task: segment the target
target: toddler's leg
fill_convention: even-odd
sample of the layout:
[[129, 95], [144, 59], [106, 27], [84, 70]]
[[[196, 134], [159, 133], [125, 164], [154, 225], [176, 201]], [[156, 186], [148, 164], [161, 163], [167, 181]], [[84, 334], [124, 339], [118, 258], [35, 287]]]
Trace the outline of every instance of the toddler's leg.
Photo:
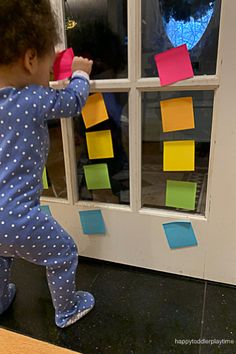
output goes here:
[[27, 229], [27, 234], [17, 240], [18, 249], [16, 253], [19, 256], [34, 263], [46, 266], [48, 283], [52, 298], [53, 303], [55, 310], [55, 321], [58, 327], [64, 328], [75, 322], [93, 308], [94, 304], [94, 299], [92, 295], [86, 292], [76, 292], [75, 278], [78, 261], [78, 256], [76, 244], [73, 240], [52, 217], [45, 216], [44, 213], [37, 211], [32, 226], [33, 231], [32, 234]]
[[10, 283], [9, 284], [10, 269], [12, 262], [12, 258], [8, 257], [0, 257], [0, 314], [1, 314], [8, 309], [8, 308], [11, 304], [14, 298], [16, 290], [15, 289], [15, 285]]
[[78, 262], [77, 248], [73, 240], [69, 235], [64, 240], [65, 247], [57, 255], [53, 260], [53, 264], [51, 266], [47, 266], [47, 272], [48, 282], [54, 305], [56, 312], [56, 324], [60, 327], [66, 327], [80, 319], [92, 309], [94, 305], [94, 299], [92, 295], [86, 292], [76, 292], [75, 279], [76, 270]]

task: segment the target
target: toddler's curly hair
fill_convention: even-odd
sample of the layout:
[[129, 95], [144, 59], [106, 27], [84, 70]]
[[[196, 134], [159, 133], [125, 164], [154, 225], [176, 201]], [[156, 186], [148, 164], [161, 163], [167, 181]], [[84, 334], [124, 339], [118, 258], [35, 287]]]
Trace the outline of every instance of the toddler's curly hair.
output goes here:
[[49, 0], [0, 0], [0, 40], [1, 46], [0, 65], [12, 64], [25, 54], [28, 49], [35, 49], [39, 57], [43, 56], [58, 43], [58, 36], [56, 20], [51, 8]]

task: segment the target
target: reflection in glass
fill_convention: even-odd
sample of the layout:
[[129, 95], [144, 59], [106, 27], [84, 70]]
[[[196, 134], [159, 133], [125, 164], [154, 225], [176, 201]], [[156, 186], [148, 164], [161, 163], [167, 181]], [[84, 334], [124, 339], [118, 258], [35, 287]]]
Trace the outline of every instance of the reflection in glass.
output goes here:
[[66, 28], [67, 42], [68, 47], [73, 47], [75, 55], [87, 57], [93, 59], [94, 63], [91, 78], [94, 79], [104, 79], [125, 78], [128, 76], [127, 65], [127, 0], [89, 0], [85, 1], [77, 0], [66, 0], [65, 3]]
[[178, 21], [171, 17], [168, 22], [164, 21], [165, 30], [173, 46], [176, 47], [186, 43], [188, 50], [191, 50], [200, 40], [204, 34], [208, 26], [214, 12], [214, 8], [210, 7], [207, 13], [202, 17], [195, 20], [192, 16], [187, 22], [183, 21]]
[[67, 198], [67, 193], [65, 173], [64, 159], [61, 129], [60, 120], [49, 120], [48, 123], [49, 132], [50, 140], [50, 148], [47, 162], [46, 166], [49, 189], [45, 189], [43, 192], [43, 197], [48, 197]]
[[[109, 119], [86, 130], [82, 117], [74, 117], [74, 123], [75, 141], [76, 151], [79, 197], [80, 200], [94, 201], [117, 204], [129, 204], [129, 134], [128, 111], [128, 93], [113, 93], [103, 93], [103, 97], [105, 102], [109, 117]], [[102, 131], [105, 130], [111, 130], [114, 154], [114, 158], [98, 159], [90, 160], [88, 155], [85, 132], [89, 132]], [[83, 167], [92, 164], [107, 164], [111, 187], [111, 189], [93, 190], [88, 190], [85, 178]]]
[[158, 75], [154, 59], [154, 55], [165, 51], [173, 47], [186, 43], [188, 47], [195, 75], [215, 74], [216, 70], [218, 42], [220, 18], [221, 0], [195, 0], [188, 2], [182, 0], [178, 1], [174, 0], [142, 0], [142, 77], [149, 77]]
[[[187, 92], [151, 92], [142, 94], [142, 206], [148, 207], [164, 208], [174, 210], [178, 209], [165, 207], [166, 180], [172, 180], [192, 182], [197, 182], [197, 190], [196, 203], [194, 213], [204, 214], [205, 212], [209, 158], [211, 136], [212, 118], [214, 91], [191, 91]], [[160, 106], [160, 101], [180, 97], [193, 97], [195, 120], [195, 129], [178, 131], [175, 132], [163, 133]], [[195, 140], [195, 171], [187, 172], [163, 172], [163, 141]], [[180, 211], [186, 211], [181, 209]]]

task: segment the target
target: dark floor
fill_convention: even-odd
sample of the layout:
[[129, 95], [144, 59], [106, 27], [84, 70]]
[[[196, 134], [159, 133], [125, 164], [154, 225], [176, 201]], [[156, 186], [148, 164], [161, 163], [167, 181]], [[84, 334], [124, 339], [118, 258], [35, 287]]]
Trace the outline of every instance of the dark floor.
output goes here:
[[[54, 324], [54, 311], [52, 306], [45, 276], [44, 268], [30, 264], [20, 260], [15, 261], [12, 272], [13, 280], [17, 285], [17, 296], [14, 303], [8, 311], [0, 317], [0, 326], [50, 343], [87, 354], [159, 354], [192, 353], [211, 354], [215, 353], [236, 354], [236, 348], [236, 288], [159, 273], [81, 258], [78, 276], [78, 284], [80, 289], [92, 291], [96, 299], [96, 307], [91, 313], [69, 328], [62, 330], [57, 328]], [[206, 344], [184, 345], [179, 344], [175, 341], [186, 339], [200, 340], [198, 339], [234, 340], [235, 344], [213, 345]]]

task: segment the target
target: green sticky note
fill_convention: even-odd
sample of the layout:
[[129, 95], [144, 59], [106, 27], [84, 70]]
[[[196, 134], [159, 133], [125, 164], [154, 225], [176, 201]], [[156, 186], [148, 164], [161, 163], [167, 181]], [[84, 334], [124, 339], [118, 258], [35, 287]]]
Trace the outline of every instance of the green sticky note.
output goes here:
[[94, 164], [90, 165], [84, 166], [84, 170], [86, 182], [88, 190], [105, 189], [111, 189], [110, 181], [107, 164]]
[[48, 184], [47, 177], [46, 166], [43, 171], [42, 179], [43, 187], [44, 189], [48, 189]]
[[171, 207], [180, 208], [190, 210], [194, 210], [195, 208], [196, 197], [197, 183], [193, 182], [185, 182], [181, 181], [167, 180], [166, 193], [166, 206]]

